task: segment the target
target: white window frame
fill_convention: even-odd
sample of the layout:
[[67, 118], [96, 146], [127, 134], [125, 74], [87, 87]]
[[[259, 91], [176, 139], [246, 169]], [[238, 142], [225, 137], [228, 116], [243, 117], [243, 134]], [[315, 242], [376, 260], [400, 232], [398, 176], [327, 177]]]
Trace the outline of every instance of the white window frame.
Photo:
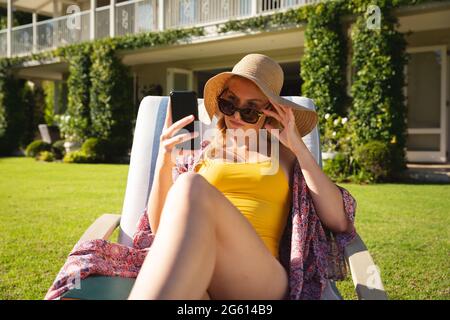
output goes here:
[[174, 75], [178, 73], [179, 74], [186, 74], [188, 77], [188, 86], [187, 90], [193, 90], [193, 74], [194, 74], [193, 70], [178, 68], [167, 68], [167, 90], [166, 95], [168, 95], [170, 91], [174, 88]]
[[[439, 45], [436, 46], [410, 47], [406, 49], [408, 54], [415, 53], [428, 52], [441, 51], [442, 62], [441, 63], [441, 79], [440, 128], [407, 128], [407, 134], [440, 134], [440, 151], [407, 151], [407, 158], [408, 162], [434, 162], [445, 163], [447, 160], [447, 141], [448, 137], [447, 108], [447, 45]], [[405, 75], [406, 83], [408, 82], [408, 67], [405, 65]], [[405, 85], [404, 91], [406, 102], [408, 98], [407, 85]]]

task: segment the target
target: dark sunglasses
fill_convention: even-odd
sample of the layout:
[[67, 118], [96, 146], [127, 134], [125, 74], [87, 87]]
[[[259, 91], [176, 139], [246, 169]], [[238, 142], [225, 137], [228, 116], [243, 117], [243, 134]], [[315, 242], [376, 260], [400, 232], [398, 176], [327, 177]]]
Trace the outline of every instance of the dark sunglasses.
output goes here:
[[243, 108], [241, 109], [236, 107], [232, 102], [225, 99], [219, 97], [218, 100], [218, 106], [220, 111], [224, 114], [228, 116], [233, 116], [236, 111], [239, 112], [241, 119], [246, 122], [251, 124], [255, 124], [260, 118], [264, 113], [252, 108]]

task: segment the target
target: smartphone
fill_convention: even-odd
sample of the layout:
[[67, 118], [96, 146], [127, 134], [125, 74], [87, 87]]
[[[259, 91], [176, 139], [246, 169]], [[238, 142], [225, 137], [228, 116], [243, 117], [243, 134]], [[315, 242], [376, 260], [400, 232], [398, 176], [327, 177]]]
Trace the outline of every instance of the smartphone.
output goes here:
[[[185, 117], [190, 115], [194, 115], [194, 120], [183, 128], [185, 130], [181, 130], [174, 135], [186, 133], [186, 129], [189, 132], [199, 131], [200, 129], [199, 123], [198, 108], [198, 104], [197, 95], [195, 91], [188, 91], [172, 90], [169, 95], [171, 103], [172, 117], [172, 124], [179, 120]], [[196, 138], [180, 143], [175, 146], [177, 149], [192, 150], [198, 150], [200, 147], [200, 132]]]

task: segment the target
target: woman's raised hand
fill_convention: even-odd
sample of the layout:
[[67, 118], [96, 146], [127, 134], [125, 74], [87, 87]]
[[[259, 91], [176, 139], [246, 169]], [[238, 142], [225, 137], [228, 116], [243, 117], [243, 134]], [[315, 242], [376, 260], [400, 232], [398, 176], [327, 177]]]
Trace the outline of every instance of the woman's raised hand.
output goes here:
[[169, 102], [164, 125], [163, 130], [160, 137], [160, 154], [163, 158], [163, 159], [168, 161], [171, 160], [171, 155], [176, 145], [197, 137], [199, 134], [198, 132], [186, 133], [175, 135], [178, 131], [193, 121], [194, 121], [194, 115], [187, 116], [181, 119], [174, 123], [172, 123], [172, 119], [171, 104], [169, 99]]

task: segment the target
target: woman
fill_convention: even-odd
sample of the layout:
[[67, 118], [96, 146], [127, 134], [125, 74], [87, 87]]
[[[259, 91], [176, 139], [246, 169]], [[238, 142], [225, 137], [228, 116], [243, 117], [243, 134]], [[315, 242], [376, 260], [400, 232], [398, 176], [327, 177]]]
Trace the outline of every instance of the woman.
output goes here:
[[[354, 234], [352, 219], [344, 206], [343, 189], [337, 186], [323, 173], [301, 138], [312, 130], [318, 121], [316, 113], [284, 99], [279, 96], [283, 82], [283, 72], [279, 64], [268, 57], [260, 54], [249, 54], [236, 64], [232, 72], [224, 72], [210, 79], [205, 86], [205, 106], [210, 117], [218, 115], [218, 129], [223, 136], [227, 129], [237, 129], [237, 135], [253, 130], [268, 129], [279, 141], [279, 152], [275, 154], [263, 154], [251, 147], [246, 137], [244, 143], [222, 146], [218, 141], [229, 141], [227, 137], [208, 145], [191, 172], [180, 175], [173, 183], [172, 178], [173, 163], [171, 159], [174, 147], [181, 142], [194, 138], [195, 134], [174, 135], [177, 131], [193, 121], [193, 117], [187, 117], [172, 124], [170, 110], [167, 114], [165, 126], [161, 139], [155, 176], [149, 200], [147, 215], [152, 232], [156, 235], [141, 269], [129, 299], [286, 299], [289, 295], [289, 272], [279, 258], [280, 242], [289, 219], [290, 208], [294, 205], [292, 196], [295, 164], [299, 165], [313, 203], [315, 212], [324, 228], [335, 234]], [[276, 169], [272, 174], [264, 174], [262, 169], [271, 167], [275, 164]], [[327, 270], [316, 281], [321, 282]], [[228, 163], [230, 158], [239, 163]], [[257, 139], [258, 146], [265, 141]]]
[[[208, 80], [204, 90], [205, 106], [209, 116], [218, 115], [218, 130], [223, 134], [225, 129], [238, 129], [232, 139], [253, 130], [268, 129], [276, 139], [270, 154], [266, 154], [259, 148], [251, 148], [250, 139], [223, 147], [220, 143], [221, 133], [212, 142], [204, 140], [200, 154], [173, 165], [170, 159], [175, 145], [195, 136], [190, 134], [174, 135], [177, 130], [182, 128], [194, 119], [186, 118], [172, 124], [170, 111], [168, 112], [163, 132], [149, 202], [140, 219], [131, 247], [101, 239], [83, 241], [76, 244], [46, 295], [44, 299], [58, 299], [73, 287], [74, 279], [84, 279], [91, 275], [115, 276], [137, 278], [129, 299], [292, 299], [331, 299], [330, 280], [342, 280], [346, 275], [344, 248], [357, 235], [353, 226], [356, 202], [347, 190], [332, 183], [321, 170], [301, 138], [313, 129], [317, 122], [317, 114], [279, 96], [283, 82], [283, 71], [277, 63], [265, 55], [249, 54], [236, 64], [231, 72], [222, 73]], [[230, 156], [238, 156], [237, 163], [221, 163]], [[265, 141], [258, 136], [258, 145], [263, 145]]]

